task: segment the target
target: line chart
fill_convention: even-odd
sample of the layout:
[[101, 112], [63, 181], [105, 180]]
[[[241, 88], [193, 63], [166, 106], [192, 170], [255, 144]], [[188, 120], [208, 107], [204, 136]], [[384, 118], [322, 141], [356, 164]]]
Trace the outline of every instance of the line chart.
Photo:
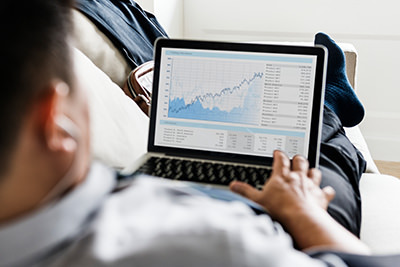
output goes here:
[[217, 61], [205, 60], [195, 62], [181, 59], [177, 60], [175, 58], [171, 65], [170, 95], [169, 96], [168, 117], [173, 118], [214, 121], [230, 123], [258, 124], [260, 115], [264, 73], [262, 64], [248, 64]]

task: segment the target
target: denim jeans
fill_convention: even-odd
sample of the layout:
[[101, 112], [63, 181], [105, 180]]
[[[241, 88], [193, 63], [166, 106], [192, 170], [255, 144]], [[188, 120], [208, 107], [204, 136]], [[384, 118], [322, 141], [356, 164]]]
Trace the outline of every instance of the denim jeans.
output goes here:
[[111, 41], [114, 45], [122, 54], [132, 69], [144, 63], [153, 59], [153, 50], [155, 40], [160, 37], [167, 37], [166, 33], [155, 17], [155, 16], [143, 10], [138, 4], [133, 1], [127, 0], [77, 0], [75, 6], [78, 10], [87, 16]]

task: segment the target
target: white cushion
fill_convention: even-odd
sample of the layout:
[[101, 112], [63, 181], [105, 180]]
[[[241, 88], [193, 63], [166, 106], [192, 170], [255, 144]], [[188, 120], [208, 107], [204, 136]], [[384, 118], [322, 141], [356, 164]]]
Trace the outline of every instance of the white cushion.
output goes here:
[[400, 204], [400, 180], [392, 176], [377, 174], [364, 174], [361, 179], [360, 188], [362, 200], [362, 211], [361, 240], [369, 246], [374, 254], [400, 253]]
[[87, 90], [89, 105], [92, 153], [94, 158], [103, 162], [109, 166], [122, 170], [129, 169], [133, 162], [146, 152], [147, 147], [148, 127], [148, 118], [130, 98], [125, 95], [120, 87], [111, 81], [107, 75], [97, 67], [81, 52], [77, 48], [74, 52], [75, 68], [77, 77], [82, 87]]

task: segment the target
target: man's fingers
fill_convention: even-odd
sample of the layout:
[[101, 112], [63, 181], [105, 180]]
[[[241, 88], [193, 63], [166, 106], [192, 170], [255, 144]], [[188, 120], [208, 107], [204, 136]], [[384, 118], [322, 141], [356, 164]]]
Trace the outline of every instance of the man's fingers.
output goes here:
[[295, 171], [299, 171], [307, 173], [309, 167], [309, 163], [308, 162], [304, 157], [297, 155], [293, 157], [292, 164], [292, 170]]
[[325, 186], [327, 187], [322, 188], [323, 193], [324, 192], [326, 199], [327, 197], [328, 203], [332, 201], [334, 199], [335, 195], [336, 194], [334, 189], [330, 186]]
[[232, 181], [229, 186], [232, 191], [241, 195], [242, 196], [247, 198], [255, 202], [257, 202], [259, 201], [261, 192], [250, 185], [249, 184], [238, 181]]
[[308, 171], [308, 177], [310, 177], [314, 183], [315, 185], [319, 186], [321, 182], [322, 178], [322, 175], [320, 170], [313, 168]]
[[281, 151], [277, 150], [274, 151], [273, 168], [273, 173], [282, 176], [290, 172], [290, 161], [288, 157]]

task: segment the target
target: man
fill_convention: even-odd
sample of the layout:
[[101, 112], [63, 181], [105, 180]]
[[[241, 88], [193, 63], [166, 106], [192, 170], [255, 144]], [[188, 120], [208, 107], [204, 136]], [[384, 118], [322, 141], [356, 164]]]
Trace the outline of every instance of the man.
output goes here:
[[[97, 163], [90, 163], [88, 113], [84, 91], [74, 73], [74, 65], [69, 39], [70, 23], [70, 3], [65, 0], [44, 0], [16, 1], [8, 0], [1, 3], [0, 15], [2, 40], [0, 44], [2, 53], [1, 70], [2, 79], [0, 120], [3, 128], [0, 135], [0, 266], [30, 266], [34, 265], [65, 266], [308, 266], [346, 266], [335, 253], [324, 252], [330, 250], [361, 254], [368, 253], [368, 249], [351, 233], [343, 225], [357, 235], [359, 231], [359, 203], [358, 180], [365, 166], [361, 156], [342, 133], [341, 122], [345, 116], [341, 105], [334, 104], [343, 100], [339, 95], [346, 94], [357, 105], [357, 98], [348, 91], [340, 51], [331, 39], [320, 33], [316, 41], [327, 45], [332, 56], [339, 56], [342, 62], [337, 66], [330, 65], [328, 75], [328, 91], [344, 90], [326, 101], [332, 107], [325, 110], [321, 163], [322, 177], [320, 170], [310, 169], [304, 157], [296, 156], [292, 162], [281, 152], [274, 152], [274, 171], [262, 192], [239, 182], [232, 183], [230, 188], [262, 205], [270, 213], [257, 216], [246, 205], [236, 202], [229, 203], [213, 200], [184, 186], [157, 179], [136, 179], [130, 188], [112, 194], [115, 184], [115, 172]], [[346, 124], [357, 124], [363, 117], [363, 108], [359, 104]], [[309, 255], [293, 248], [291, 236], [298, 249], [308, 251]], [[337, 86], [332, 80], [344, 82]], [[330, 216], [326, 211], [329, 204]]]

